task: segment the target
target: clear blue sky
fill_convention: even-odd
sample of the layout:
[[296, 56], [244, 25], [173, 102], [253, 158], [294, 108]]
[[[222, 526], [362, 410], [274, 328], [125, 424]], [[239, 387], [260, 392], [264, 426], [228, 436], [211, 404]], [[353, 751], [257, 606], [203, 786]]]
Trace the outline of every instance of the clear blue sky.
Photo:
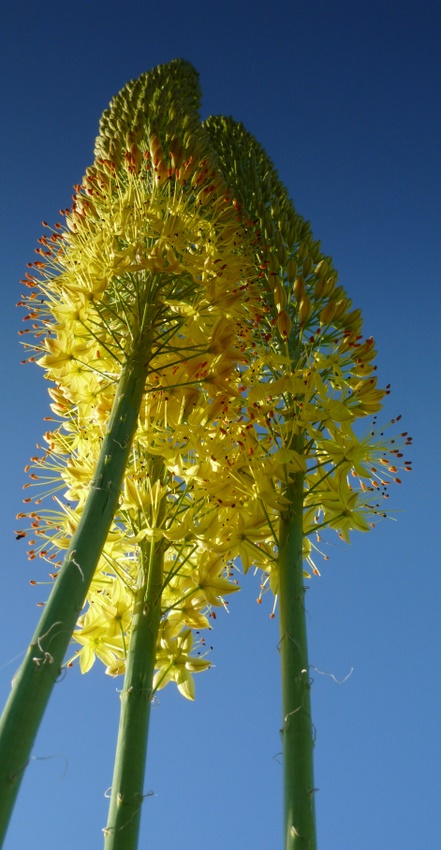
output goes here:
[[[316, 730], [316, 773], [319, 850], [409, 850], [441, 847], [439, 795], [440, 633], [439, 507], [440, 421], [440, 82], [441, 5], [434, 1], [281, 0], [260, 5], [250, 0], [144, 2], [105, 0], [36, 3], [17, 0], [3, 5], [0, 61], [2, 66], [1, 205], [3, 252], [1, 330], [3, 342], [2, 398], [1, 589], [0, 695], [2, 702], [41, 611], [35, 605], [47, 589], [30, 587], [28, 579], [45, 577], [44, 564], [27, 563], [24, 543], [14, 542], [15, 514], [21, 510], [23, 468], [43, 434], [48, 407], [47, 388], [38, 368], [19, 366], [20, 281], [41, 232], [41, 220], [56, 221], [91, 159], [100, 113], [127, 80], [156, 65], [183, 55], [199, 69], [204, 96], [203, 114], [224, 113], [243, 121], [269, 151], [294, 200], [340, 271], [340, 280], [364, 314], [366, 334], [377, 339], [380, 379], [393, 385], [383, 420], [400, 413], [414, 440], [414, 472], [389, 500], [399, 522], [385, 522], [369, 535], [355, 536], [351, 547], [336, 544], [320, 578], [313, 581], [307, 597], [311, 665], [342, 680], [353, 667], [352, 676], [342, 685], [313, 670], [313, 717]], [[190, 705], [169, 685], [153, 712], [147, 776], [141, 847], [159, 850], [267, 850], [281, 847], [280, 721], [277, 622], [269, 619], [270, 605], [256, 606], [258, 579], [249, 575], [212, 632], [214, 669], [197, 677], [197, 701]], [[4, 850], [72, 850], [101, 847], [118, 720], [120, 680], [109, 679], [99, 664], [84, 678], [74, 669], [58, 684], [27, 771]]]

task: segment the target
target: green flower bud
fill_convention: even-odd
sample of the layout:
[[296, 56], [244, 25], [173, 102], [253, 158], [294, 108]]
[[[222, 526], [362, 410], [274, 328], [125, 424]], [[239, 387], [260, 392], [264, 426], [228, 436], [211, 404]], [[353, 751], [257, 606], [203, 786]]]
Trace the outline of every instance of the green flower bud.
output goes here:
[[290, 258], [287, 264], [286, 271], [287, 278], [290, 283], [294, 283], [298, 273], [298, 266], [296, 262], [293, 258]]
[[294, 283], [293, 290], [295, 297], [298, 302], [302, 299], [305, 293], [305, 284], [303, 276], [299, 276]]

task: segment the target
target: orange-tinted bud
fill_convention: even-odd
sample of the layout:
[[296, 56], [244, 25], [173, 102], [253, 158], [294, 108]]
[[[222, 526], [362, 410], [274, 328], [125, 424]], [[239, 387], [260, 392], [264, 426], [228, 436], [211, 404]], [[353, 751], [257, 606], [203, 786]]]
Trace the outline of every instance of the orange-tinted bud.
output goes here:
[[212, 184], [204, 186], [197, 195], [197, 202], [199, 206], [204, 206], [210, 202], [210, 200], [214, 197], [215, 193], [215, 186]]
[[179, 170], [180, 174], [180, 181], [187, 181], [193, 173], [196, 167], [196, 161], [193, 156], [189, 156], [184, 162], [182, 168], [181, 166]]
[[169, 146], [169, 151], [172, 162], [175, 168], [180, 168], [183, 162], [184, 158], [184, 152], [182, 146], [176, 136], [171, 139]]
[[132, 172], [138, 172], [142, 161], [142, 154], [138, 146], [133, 142], [125, 154], [125, 162], [127, 163], [128, 169]]
[[154, 165], [156, 165], [158, 160], [163, 158], [162, 146], [159, 138], [156, 134], [152, 134], [149, 138], [149, 144], [152, 160]]

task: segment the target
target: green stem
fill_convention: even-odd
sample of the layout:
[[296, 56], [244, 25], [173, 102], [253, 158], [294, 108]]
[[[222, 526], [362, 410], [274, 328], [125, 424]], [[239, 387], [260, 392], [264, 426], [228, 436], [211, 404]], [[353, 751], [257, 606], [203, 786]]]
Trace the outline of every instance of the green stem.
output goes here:
[[81, 611], [114, 515], [117, 509], [124, 474], [135, 430], [145, 382], [145, 364], [151, 344], [151, 331], [145, 333], [135, 353], [128, 356], [118, 384], [107, 431], [100, 452], [94, 477], [78, 526], [66, 555], [64, 562], [22, 664], [13, 680], [12, 690], [0, 721], [0, 848], [3, 841], [23, 774], [27, 765], [35, 738], [53, 687], [59, 676], [61, 666], [79, 615]]
[[296, 474], [283, 493], [290, 501], [290, 507], [281, 513], [279, 545], [279, 583], [280, 647], [282, 678], [282, 705], [283, 719], [282, 728], [284, 787], [284, 850], [316, 850], [313, 762], [313, 737], [310, 701], [310, 684], [304, 596], [302, 545], [303, 541], [302, 517], [303, 513], [303, 474]]
[[109, 812], [105, 835], [105, 850], [133, 850], [137, 848], [143, 798], [143, 786], [145, 769], [153, 678], [156, 656], [156, 646], [161, 613], [161, 598], [163, 583], [163, 556], [161, 544], [149, 544], [148, 565], [141, 567], [135, 601], [132, 628], [126, 666], [124, 685], [121, 695], [121, 710]]

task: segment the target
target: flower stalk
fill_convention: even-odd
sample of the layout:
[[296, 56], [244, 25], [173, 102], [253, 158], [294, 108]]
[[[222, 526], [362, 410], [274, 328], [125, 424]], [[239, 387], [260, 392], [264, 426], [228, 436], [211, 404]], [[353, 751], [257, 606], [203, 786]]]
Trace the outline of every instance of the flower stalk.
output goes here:
[[144, 548], [136, 595], [123, 689], [121, 695], [121, 711], [107, 826], [105, 830], [105, 850], [133, 850], [137, 848], [143, 798], [143, 789], [151, 702], [153, 693], [153, 680], [156, 658], [156, 649], [161, 612], [161, 600], [163, 585], [163, 543], [149, 543]]
[[58, 577], [20, 669], [14, 678], [11, 692], [0, 723], [0, 845], [4, 838], [14, 803], [46, 705], [56, 682], [80, 612], [82, 608], [119, 501], [122, 482], [135, 430], [145, 382], [145, 364], [150, 342], [149, 333], [146, 333], [137, 351], [128, 357], [118, 385], [106, 435], [103, 441], [92, 485], [79, 522]]
[[313, 730], [311, 718], [309, 665], [308, 660], [303, 562], [303, 475], [299, 472], [287, 486], [284, 494], [289, 501], [289, 506], [281, 512], [280, 523], [278, 569], [279, 584], [278, 593], [280, 625], [280, 643], [282, 698], [282, 725], [284, 808], [284, 850], [316, 850], [315, 816], [313, 770]]

